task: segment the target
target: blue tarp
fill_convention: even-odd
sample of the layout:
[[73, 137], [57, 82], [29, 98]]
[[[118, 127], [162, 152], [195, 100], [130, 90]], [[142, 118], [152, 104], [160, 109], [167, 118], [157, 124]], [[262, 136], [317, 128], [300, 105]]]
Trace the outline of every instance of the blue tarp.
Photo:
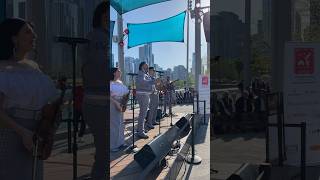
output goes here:
[[110, 4], [119, 14], [123, 14], [130, 11], [140, 8], [150, 5], [159, 3], [167, 1], [170, 1], [168, 0], [111, 0]]
[[128, 38], [128, 48], [130, 48], [143, 44], [154, 42], [184, 42], [184, 30], [185, 18], [186, 12], [185, 11], [173, 17], [172, 17], [159, 21], [149, 23], [135, 24], [131, 24], [129, 22], [127, 26], [129, 31]]

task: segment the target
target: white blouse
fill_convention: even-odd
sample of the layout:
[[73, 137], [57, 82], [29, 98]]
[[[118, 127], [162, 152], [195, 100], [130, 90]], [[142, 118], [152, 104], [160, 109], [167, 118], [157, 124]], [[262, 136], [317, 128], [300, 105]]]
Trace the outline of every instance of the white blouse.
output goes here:
[[129, 91], [127, 87], [120, 81], [112, 81], [111, 80], [110, 85], [111, 96], [122, 96], [128, 93], [129, 93]]
[[38, 70], [29, 66], [30, 67], [25, 67], [6, 65], [0, 64], [0, 94], [2, 93], [4, 96], [4, 108], [19, 108], [33, 110], [39, 110], [50, 100], [59, 95], [57, 90], [53, 82], [49, 77]]

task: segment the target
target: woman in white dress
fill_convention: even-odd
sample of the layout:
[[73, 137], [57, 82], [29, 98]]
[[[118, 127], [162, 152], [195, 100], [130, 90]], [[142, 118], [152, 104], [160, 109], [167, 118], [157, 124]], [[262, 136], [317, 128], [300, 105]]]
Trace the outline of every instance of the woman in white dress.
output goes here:
[[[26, 54], [32, 50], [35, 45], [36, 35], [33, 30], [32, 25], [21, 19], [11, 18], [3, 21], [0, 25], [0, 115], [0, 180], [12, 180], [31, 179], [32, 175], [33, 161], [32, 151], [33, 145], [33, 134], [40, 116], [41, 109], [49, 100], [57, 95], [57, 91], [53, 82], [49, 77], [41, 72], [36, 63], [25, 59]], [[43, 163], [40, 161], [37, 168], [37, 180], [43, 179]]]
[[120, 79], [121, 77], [121, 72], [119, 68], [112, 68], [111, 73], [112, 73], [111, 77], [110, 88], [111, 103], [110, 104], [110, 149], [112, 152], [116, 152], [126, 147], [124, 133], [123, 110], [122, 112], [120, 103], [123, 96], [129, 93], [129, 92], [128, 88], [124, 85]]

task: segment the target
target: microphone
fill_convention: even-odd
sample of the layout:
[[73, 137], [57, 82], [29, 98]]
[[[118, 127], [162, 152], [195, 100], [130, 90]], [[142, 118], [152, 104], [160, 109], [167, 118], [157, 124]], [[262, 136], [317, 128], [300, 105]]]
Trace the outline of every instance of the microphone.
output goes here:
[[88, 39], [82, 38], [65, 37], [63, 37], [65, 36], [58, 36], [54, 37], [54, 40], [57, 42], [67, 43], [72, 44], [76, 43], [81, 44], [88, 43], [89, 41]]
[[164, 73], [164, 71], [157, 71], [156, 69], [156, 72], [160, 73]]
[[129, 75], [134, 76], [139, 74], [136, 73], [127, 73], [127, 75]]

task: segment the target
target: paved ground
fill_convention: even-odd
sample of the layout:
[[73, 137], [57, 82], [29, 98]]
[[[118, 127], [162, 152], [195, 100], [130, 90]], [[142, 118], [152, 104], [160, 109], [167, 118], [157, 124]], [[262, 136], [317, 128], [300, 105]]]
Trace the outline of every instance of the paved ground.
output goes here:
[[217, 136], [211, 140], [211, 162], [210, 166], [211, 168], [219, 171], [215, 174], [211, 174], [211, 179], [218, 180], [223, 180], [227, 178], [235, 171], [244, 163], [248, 163], [257, 164], [261, 163], [265, 161], [265, 139], [263, 133], [248, 133], [244, 134], [234, 134]]
[[[123, 179], [134, 178], [136, 179], [139, 178], [143, 170], [133, 159], [134, 154], [129, 154], [123, 150], [119, 152], [110, 154], [110, 169], [111, 179], [115, 179], [119, 180]], [[132, 111], [129, 110], [125, 115], [125, 130], [126, 128], [125, 135], [126, 143], [131, 145], [133, 140], [132, 135]], [[182, 106], [178, 105], [173, 108], [173, 112], [178, 116], [173, 116], [173, 124], [186, 114], [192, 112], [192, 105], [184, 105]], [[155, 129], [149, 130], [147, 134], [148, 134], [149, 138], [147, 139], [140, 139], [136, 137], [134, 139], [136, 145], [140, 149], [146, 144], [153, 140], [155, 136], [159, 134], [159, 126], [155, 126]], [[153, 175], [147, 178], [152, 179], [163, 179], [167, 175], [169, 168], [168, 168], [157, 171], [153, 171]], [[161, 120], [161, 127], [160, 132], [163, 133], [170, 128], [171, 118], [169, 117]], [[174, 161], [174, 157], [170, 157], [168, 160], [168, 166], [170, 167], [173, 161]], [[138, 108], [135, 112], [135, 117], [137, 117], [139, 113]], [[135, 123], [135, 129], [137, 124]]]
[[[44, 161], [44, 180], [71, 180], [73, 177], [73, 155], [67, 151], [68, 147], [67, 139], [66, 124], [63, 124], [59, 130], [59, 137], [55, 143], [54, 148], [52, 155], [48, 160]], [[85, 176], [89, 175], [93, 162], [94, 155], [93, 138], [90, 134], [86, 134], [83, 138], [83, 142], [79, 142], [78, 161], [78, 179], [81, 180]], [[131, 144], [132, 140], [132, 111], [128, 110], [125, 114], [126, 134], [126, 141]], [[173, 108], [173, 112], [181, 116], [192, 111], [192, 106], [179, 106], [179, 105]], [[161, 132], [164, 132], [164, 128], [170, 127], [170, 118], [165, 118], [167, 119], [163, 120], [161, 125], [166, 127], [161, 128]], [[156, 126], [156, 129], [152, 130], [152, 133], [149, 139], [149, 141], [153, 139], [153, 136], [158, 134], [158, 129]], [[166, 171], [164, 170], [163, 172], [159, 172], [159, 179], [165, 176]], [[137, 117], [140, 109], [135, 109], [135, 117]], [[118, 156], [112, 153], [110, 159], [116, 158]], [[144, 145], [137, 143], [138, 147], [140, 148]], [[175, 120], [180, 117], [174, 117]], [[111, 164], [111, 166], [115, 164]]]
[[[198, 155], [202, 160], [201, 164], [197, 165], [191, 165], [187, 163], [184, 164], [181, 169], [178, 177], [181, 177], [181, 179], [188, 180], [200, 180], [198, 179], [205, 180], [209, 180], [210, 178], [210, 124], [205, 124], [207, 125], [201, 125], [199, 128], [198, 133], [195, 140], [195, 145], [196, 155]], [[190, 147], [190, 151], [191, 153], [191, 149]]]

